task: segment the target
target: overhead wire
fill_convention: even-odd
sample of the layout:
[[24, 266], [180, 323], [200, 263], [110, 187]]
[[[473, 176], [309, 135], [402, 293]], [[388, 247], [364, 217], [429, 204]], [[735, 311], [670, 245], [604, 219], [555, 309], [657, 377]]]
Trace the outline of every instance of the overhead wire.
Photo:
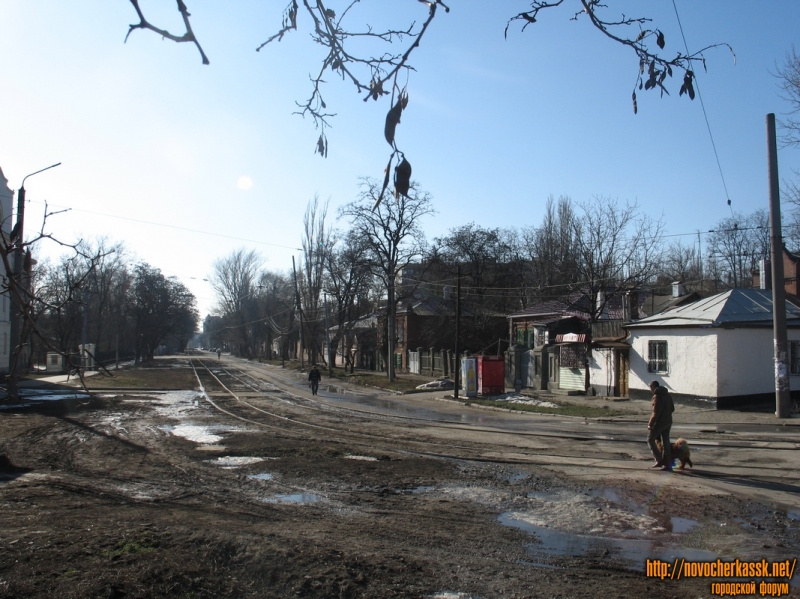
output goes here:
[[[167, 228], [189, 232], [218, 237], [281, 248], [302, 251], [302, 248], [295, 247], [263, 241], [255, 240], [229, 235], [196, 229], [161, 223], [130, 217], [71, 207], [48, 203], [48, 207], [61, 208], [71, 211], [80, 212], [111, 218]], [[31, 203], [44, 204], [44, 202], [34, 201], [28, 201]]]
[[[706, 109], [702, 96], [698, 79], [694, 76], [694, 85], [697, 91], [697, 95], [699, 99], [712, 146], [727, 201], [727, 204], [733, 217], [733, 211], [731, 205], [731, 201], [722, 168]], [[672, 0], [673, 7], [684, 44], [687, 57], [690, 55], [686, 38], [676, 4], [676, 0]]]

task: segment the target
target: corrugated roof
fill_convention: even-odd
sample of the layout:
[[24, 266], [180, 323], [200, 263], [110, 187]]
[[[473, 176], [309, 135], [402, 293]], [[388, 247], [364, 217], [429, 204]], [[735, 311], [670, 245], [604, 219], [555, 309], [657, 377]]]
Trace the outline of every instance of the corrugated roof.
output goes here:
[[[733, 289], [728, 291], [705, 298], [691, 304], [671, 309], [626, 325], [627, 328], [662, 326], [710, 326], [715, 327], [729, 325], [751, 325], [772, 326], [772, 292], [768, 290], [754, 289]], [[786, 299], [787, 324], [800, 326], [800, 307]]]

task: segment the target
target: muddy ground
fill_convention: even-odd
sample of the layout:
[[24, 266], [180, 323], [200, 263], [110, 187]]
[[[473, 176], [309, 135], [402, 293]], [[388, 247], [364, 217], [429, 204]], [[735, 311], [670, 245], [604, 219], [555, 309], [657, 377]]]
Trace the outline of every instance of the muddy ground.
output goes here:
[[[694, 495], [633, 480], [606, 486], [599, 472], [597, 481], [573, 480], [554, 469], [502, 459], [443, 457], [449, 452], [422, 444], [431, 435], [421, 427], [400, 426], [389, 420], [296, 408], [287, 397], [266, 385], [250, 399], [276, 416], [259, 426], [255, 411], [237, 412], [206, 380], [204, 397], [185, 358], [125, 374], [126, 390], [98, 392], [87, 398], [40, 402], [0, 410], [0, 597], [120, 598], [293, 597], [333, 598], [342, 597], [711, 597], [709, 578], [674, 581], [648, 578], [642, 570], [645, 557], [793, 559], [800, 554], [800, 513], [727, 495]], [[472, 449], [478, 441], [466, 437], [461, 446]], [[313, 426], [296, 427], [300, 417]]]

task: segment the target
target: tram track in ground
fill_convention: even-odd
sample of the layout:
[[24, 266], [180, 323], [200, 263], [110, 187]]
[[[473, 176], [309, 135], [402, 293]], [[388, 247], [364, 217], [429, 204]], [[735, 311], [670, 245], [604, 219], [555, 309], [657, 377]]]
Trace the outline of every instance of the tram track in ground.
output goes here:
[[[198, 364], [227, 397], [221, 401], [208, 395], [204, 387], [204, 395], [214, 408], [235, 418], [262, 427], [305, 438], [317, 438], [320, 433], [327, 434], [330, 441], [346, 445], [365, 448], [371, 453], [399, 453], [436, 458], [523, 465], [546, 465], [580, 460], [582, 464], [594, 464], [598, 467], [618, 468], [620, 461], [630, 461], [631, 454], [620, 450], [619, 444], [629, 445], [638, 453], [644, 453], [641, 438], [608, 438], [550, 431], [509, 431], [444, 422], [428, 418], [389, 414], [338, 406], [294, 394], [270, 381], [259, 378], [236, 366], [211, 363], [214, 368], [247, 389], [246, 393], [256, 393], [256, 397], [244, 397], [227, 386], [214, 374], [206, 361], [197, 360]], [[420, 436], [455, 431], [466, 431], [499, 439], [524, 439], [561, 445], [566, 451], [526, 447], [514, 442], [496, 443], [474, 441], [468, 444], [438, 441]], [[783, 469], [756, 465], [740, 464], [736, 467], [759, 473], [762, 480], [786, 480]], [[280, 413], [257, 406], [250, 400], [281, 401], [286, 409]], [[380, 434], [362, 429], [376, 425], [402, 429]], [[335, 420], [327, 425], [310, 422], [316, 414]], [[586, 458], [587, 443], [594, 443], [592, 457]], [[202, 385], [198, 370], [191, 360], [198, 382]], [[725, 449], [749, 449], [730, 444]], [[723, 445], [711, 445], [706, 448], [715, 451]], [[346, 425], [335, 418], [350, 418]], [[515, 457], [500, 457], [499, 453], [510, 453]]]

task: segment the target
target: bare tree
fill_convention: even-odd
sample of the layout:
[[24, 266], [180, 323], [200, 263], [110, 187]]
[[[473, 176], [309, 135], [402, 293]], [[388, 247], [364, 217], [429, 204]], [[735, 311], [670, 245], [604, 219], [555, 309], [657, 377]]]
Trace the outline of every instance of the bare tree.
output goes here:
[[[778, 79], [783, 99], [789, 103], [790, 107], [789, 113], [779, 123], [781, 130], [781, 141], [785, 146], [796, 147], [800, 146], [800, 58], [794, 48], [786, 54], [784, 64], [778, 67], [776, 75]], [[784, 239], [793, 249], [800, 249], [800, 185], [798, 181], [800, 177], [800, 172], [793, 170], [794, 179], [786, 179], [782, 182], [783, 196], [789, 203], [789, 210], [783, 213]]]
[[[367, 242], [351, 230], [340, 238], [334, 237], [331, 251], [327, 254], [326, 275], [326, 291], [334, 299], [335, 307], [331, 324], [336, 326], [335, 333], [331, 341], [331, 347], [337, 347], [340, 341], [343, 343], [343, 354], [345, 361], [345, 369], [349, 366], [352, 373], [355, 365], [352, 353], [355, 342], [355, 325], [359, 318], [366, 316], [371, 307], [369, 295], [373, 278], [369, 262], [365, 259], [368, 247]], [[330, 351], [331, 355], [335, 357], [335, 351]]]
[[374, 274], [380, 279], [386, 289], [387, 305], [387, 371], [389, 380], [394, 380], [394, 367], [393, 354], [396, 337], [396, 310], [397, 300], [395, 289], [398, 273], [404, 268], [421, 259], [425, 254], [427, 243], [420, 223], [424, 217], [435, 213], [430, 195], [417, 189], [416, 183], [411, 187], [409, 196], [402, 195], [392, 202], [376, 203], [382, 192], [380, 185], [373, 179], [363, 179], [359, 198], [340, 209], [339, 216], [349, 219], [353, 234], [361, 238], [365, 245], [365, 257]]
[[134, 278], [131, 290], [133, 303], [131, 314], [135, 329], [136, 349], [136, 361], [152, 360], [158, 347], [170, 336], [176, 339], [179, 352], [183, 350], [187, 342], [196, 330], [199, 317], [196, 307], [196, 300], [186, 287], [174, 277], [165, 277], [160, 270], [145, 263], [140, 263], [134, 267]]
[[680, 241], [676, 241], [669, 245], [665, 253], [663, 264], [661, 268], [661, 278], [664, 284], [678, 281], [684, 284], [687, 290], [694, 291], [702, 291], [702, 257], [695, 244], [687, 246]]
[[593, 202], [578, 204], [582, 213], [573, 222], [574, 239], [577, 256], [576, 267], [577, 281], [572, 287], [587, 296], [590, 301], [590, 317], [593, 322], [602, 317], [608, 301], [614, 294], [633, 289], [641, 288], [656, 275], [661, 264], [663, 220], [654, 221], [649, 217], [640, 213], [636, 203], [620, 205], [613, 199], [598, 197]]
[[303, 257], [301, 268], [300, 291], [304, 316], [306, 348], [309, 353], [309, 361], [313, 363], [318, 355], [321, 356], [319, 341], [324, 334], [325, 316], [322, 308], [321, 299], [326, 264], [331, 244], [331, 230], [326, 224], [328, 202], [321, 206], [317, 195], [308, 204], [304, 217], [304, 233], [302, 241]]
[[721, 220], [708, 236], [707, 249], [718, 277], [719, 283], [723, 288], [752, 287], [752, 272], [757, 269], [759, 260], [769, 259], [770, 247], [768, 216], [766, 209], [760, 209], [748, 215], [737, 213], [730, 217]]
[[552, 196], [548, 198], [542, 223], [539, 227], [522, 229], [522, 242], [530, 267], [529, 284], [532, 291], [532, 300], [541, 301], [563, 296], [567, 284], [576, 282], [578, 253], [576, 247], [574, 223], [576, 219], [575, 207], [570, 197], [562, 196], [556, 201]]
[[210, 278], [211, 285], [217, 295], [217, 313], [225, 319], [227, 330], [226, 340], [233, 344], [237, 353], [243, 357], [252, 358], [256, 353], [253, 323], [258, 320], [256, 295], [258, 291], [258, 281], [261, 275], [262, 258], [256, 251], [240, 248], [229, 255], [216, 261]]

